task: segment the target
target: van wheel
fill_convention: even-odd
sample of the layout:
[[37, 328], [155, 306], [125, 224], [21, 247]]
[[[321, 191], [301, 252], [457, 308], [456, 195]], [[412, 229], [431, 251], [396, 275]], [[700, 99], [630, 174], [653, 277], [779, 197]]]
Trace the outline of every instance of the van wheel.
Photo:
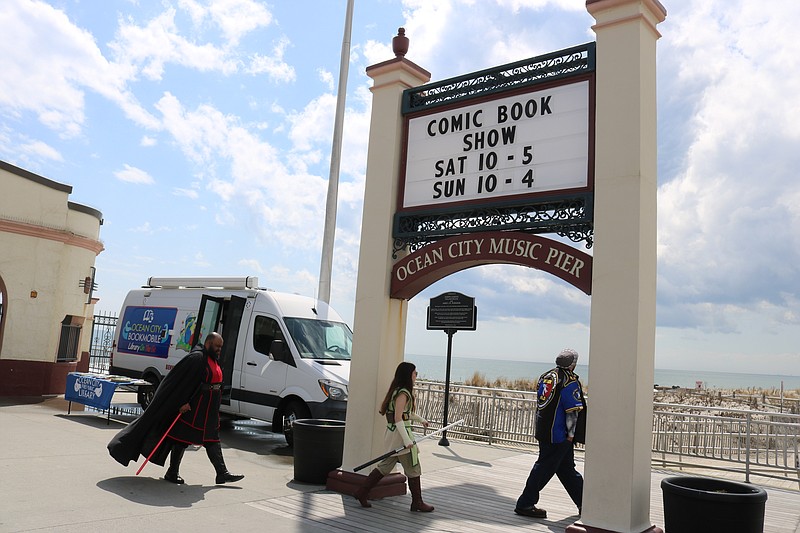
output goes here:
[[143, 385], [138, 387], [137, 392], [137, 400], [143, 410], [147, 408], [152, 401], [155, 394], [156, 389], [156, 385], [152, 384], [148, 385]]
[[310, 413], [307, 407], [303, 402], [294, 400], [288, 403], [283, 410], [283, 432], [287, 442], [288, 446], [293, 446], [293, 435], [292, 426], [295, 420], [310, 418]]

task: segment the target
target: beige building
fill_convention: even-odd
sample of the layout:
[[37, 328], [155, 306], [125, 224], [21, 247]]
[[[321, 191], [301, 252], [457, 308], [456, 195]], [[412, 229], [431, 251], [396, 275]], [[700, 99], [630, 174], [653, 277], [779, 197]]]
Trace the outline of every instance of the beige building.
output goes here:
[[53, 181], [0, 160], [0, 396], [25, 395], [63, 394], [67, 372], [88, 368], [92, 318], [96, 299], [92, 298], [95, 259], [104, 248], [99, 239], [102, 213], [92, 208], [68, 201], [72, 186]]

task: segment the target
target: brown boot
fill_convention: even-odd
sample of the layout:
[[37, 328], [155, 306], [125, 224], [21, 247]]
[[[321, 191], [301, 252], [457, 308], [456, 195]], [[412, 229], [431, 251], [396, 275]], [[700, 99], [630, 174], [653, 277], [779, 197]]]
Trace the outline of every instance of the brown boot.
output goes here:
[[434, 506], [427, 504], [422, 500], [421, 491], [421, 486], [420, 477], [415, 477], [413, 478], [408, 478], [408, 484], [412, 497], [412, 501], [410, 510], [413, 512], [431, 512], [434, 510]]
[[373, 469], [361, 487], [356, 491], [354, 495], [358, 500], [362, 507], [368, 508], [372, 507], [368, 499], [370, 490], [382, 479], [383, 475], [378, 469]]

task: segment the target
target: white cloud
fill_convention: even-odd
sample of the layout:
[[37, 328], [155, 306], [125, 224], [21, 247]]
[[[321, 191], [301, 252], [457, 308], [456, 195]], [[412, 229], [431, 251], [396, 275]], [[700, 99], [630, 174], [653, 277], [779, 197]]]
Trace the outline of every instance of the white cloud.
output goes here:
[[[585, 10], [585, 3], [568, 0], [550, 1], [540, 0], [444, 0], [433, 2], [422, 0], [403, 0], [407, 20], [403, 25], [410, 40], [410, 45], [406, 58], [431, 71], [434, 81], [530, 57], [595, 39], [589, 29], [592, 19]], [[385, 53], [381, 46], [371, 43], [363, 51], [371, 61], [384, 61], [393, 57], [392, 53]]]
[[[186, 36], [175, 20], [179, 14], [176, 8], [170, 7], [142, 25], [129, 18], [120, 20], [116, 38], [109, 46], [115, 53], [117, 61], [133, 72], [139, 72], [150, 80], [162, 80], [166, 64], [175, 64], [199, 71], [218, 71], [229, 75], [240, 69], [242, 63], [236, 48], [241, 38], [256, 29], [269, 26], [272, 22], [272, 15], [264, 5], [250, 0], [225, 0], [208, 3], [202, 3], [191, 0], [179, 0], [178, 7], [189, 15], [195, 27], [195, 33], [190, 37]], [[280, 60], [288, 42], [283, 39], [275, 46], [275, 57], [254, 56], [248, 69], [253, 73], [267, 72], [278, 81], [290, 81], [294, 79], [294, 69]], [[215, 35], [206, 35], [212, 26], [222, 32], [223, 42], [215, 45]]]
[[319, 96], [307, 104], [301, 112], [291, 113], [286, 117], [291, 126], [289, 137], [293, 143], [294, 150], [307, 151], [315, 144], [326, 141], [330, 143], [332, 139], [336, 99], [334, 94], [326, 93]]
[[62, 162], [64, 159], [61, 153], [51, 146], [41, 141], [31, 141], [23, 144], [19, 147], [19, 151], [30, 156], [49, 159], [55, 161]]
[[[174, 95], [166, 94], [155, 106], [163, 115], [163, 121], [183, 152], [207, 175], [209, 189], [224, 202], [235, 202], [242, 205], [250, 214], [253, 233], [264, 240], [277, 240], [291, 248], [318, 248], [318, 240], [313, 238], [296, 239], [295, 235], [319, 235], [324, 208], [326, 184], [321, 177], [290, 169], [282, 161], [283, 154], [272, 145], [260, 139], [256, 133], [247, 130], [237, 117], [227, 116], [209, 105], [200, 106], [194, 111], [186, 110]], [[231, 216], [221, 216], [219, 223], [231, 223]], [[225, 162], [226, 168], [218, 166]]]
[[130, 232], [141, 233], [152, 234], [153, 232], [151, 225], [149, 222], [145, 222], [140, 226], [132, 228], [129, 229]]
[[215, 209], [214, 215], [214, 219], [217, 224], [221, 226], [234, 226], [237, 221], [235, 216], [230, 210], [223, 206]]
[[198, 191], [192, 189], [178, 188], [173, 188], [173, 194], [177, 196], [183, 196], [195, 200], [199, 197]]
[[495, 0], [498, 6], [511, 10], [511, 12], [516, 14], [523, 9], [530, 9], [534, 10], [549, 7], [555, 8], [566, 11], [583, 11], [585, 8], [585, 4], [581, 2], [576, 2], [573, 0]]
[[242, 259], [238, 261], [238, 265], [243, 267], [249, 272], [254, 272], [260, 274], [264, 273], [264, 270], [259, 261], [255, 259]]
[[194, 260], [193, 262], [196, 267], [207, 268], [212, 266], [212, 263], [207, 260], [205, 256], [202, 252], [197, 252], [194, 256]]
[[7, 0], [0, 14], [0, 67], [4, 73], [0, 80], [0, 106], [9, 111], [19, 113], [26, 111], [34, 112], [42, 124], [68, 138], [80, 135], [85, 121], [85, 89], [92, 90], [119, 105], [129, 118], [146, 127], [158, 126], [125, 87], [130, 73], [127, 69], [109, 62], [104, 58], [91, 34], [73, 24], [64, 13], [42, 2], [29, 0]]
[[138, 184], [151, 185], [155, 183], [155, 180], [146, 172], [138, 168], [125, 164], [123, 170], [119, 170], [113, 173], [119, 180], [130, 183]]
[[317, 294], [318, 280], [316, 272], [313, 274], [306, 269], [297, 269], [278, 264], [269, 269], [265, 278], [259, 280], [260, 285], [285, 292], [315, 297]]
[[207, 14], [207, 10], [200, 2], [193, 0], [178, 0], [178, 6], [188, 14], [192, 21], [195, 27], [199, 27], [202, 25], [203, 21]]
[[115, 39], [109, 46], [115, 53], [116, 60], [132, 69], [138, 70], [149, 80], [161, 80], [166, 63], [173, 63], [201, 71], [220, 71], [227, 74], [237, 71], [237, 63], [225, 50], [209, 43], [199, 44], [192, 42], [181, 35], [175, 23], [176, 10], [172, 8], [164, 12], [143, 26], [138, 26], [131, 20], [121, 20]]
[[156, 145], [157, 144], [157, 140], [155, 138], [145, 135], [141, 137], [140, 146], [147, 147], [151, 147]]
[[250, 0], [216, 0], [208, 3], [208, 12], [215, 24], [219, 26], [229, 43], [235, 44], [246, 34], [258, 28], [270, 25], [272, 21], [272, 15], [264, 5], [258, 2]]
[[317, 69], [317, 71], [319, 78], [326, 86], [328, 91], [333, 92], [335, 85], [335, 80], [333, 75], [330, 71], [323, 69]]
[[[710, 331], [736, 331], [747, 324], [735, 317], [761, 302], [781, 309], [772, 316], [792, 316], [797, 310], [783, 295], [800, 293], [800, 249], [797, 245], [800, 232], [800, 217], [792, 202], [783, 198], [800, 198], [800, 185], [793, 170], [800, 165], [800, 153], [794, 148], [800, 140], [800, 59], [797, 45], [793, 54], [775, 50], [774, 42], [794, 43], [790, 13], [775, 18], [750, 2], [706, 2], [700, 9], [693, 3], [678, 4], [673, 14], [675, 27], [664, 28], [666, 68], [672, 70], [661, 75], [673, 94], [700, 94], [693, 116], [686, 116], [681, 129], [668, 135], [681, 135], [686, 152], [673, 167], [675, 174], [660, 176], [664, 182], [659, 189], [659, 324], [689, 327], [693, 324]], [[800, 6], [785, 7], [800, 17]]]
[[256, 53], [250, 60], [250, 63], [246, 71], [251, 74], [259, 74], [266, 73], [273, 81], [288, 82], [293, 82], [296, 78], [296, 73], [294, 68], [283, 61], [285, 50], [290, 44], [288, 39], [284, 37], [273, 47], [273, 56], [264, 56]]
[[365, 43], [362, 47], [364, 59], [368, 65], [373, 65], [393, 58], [394, 56], [391, 45], [386, 43], [370, 40]]

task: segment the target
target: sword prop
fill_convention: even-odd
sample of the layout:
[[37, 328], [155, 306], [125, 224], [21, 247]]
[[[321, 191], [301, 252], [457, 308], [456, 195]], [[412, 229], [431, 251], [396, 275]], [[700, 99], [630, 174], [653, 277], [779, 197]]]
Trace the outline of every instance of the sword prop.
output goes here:
[[[357, 472], [371, 465], [402, 451], [406, 446], [402, 446], [354, 468], [353, 471]], [[428, 434], [416, 440], [415, 444], [444, 432], [452, 427], [460, 425], [464, 423], [464, 419], [462, 419]]]
[[137, 471], [135, 475], [138, 475], [149, 461], [155, 452], [160, 446], [165, 439], [167, 435], [173, 427], [180, 417], [182, 413], [179, 412], [171, 424], [152, 451], [145, 460], [142, 464]]

